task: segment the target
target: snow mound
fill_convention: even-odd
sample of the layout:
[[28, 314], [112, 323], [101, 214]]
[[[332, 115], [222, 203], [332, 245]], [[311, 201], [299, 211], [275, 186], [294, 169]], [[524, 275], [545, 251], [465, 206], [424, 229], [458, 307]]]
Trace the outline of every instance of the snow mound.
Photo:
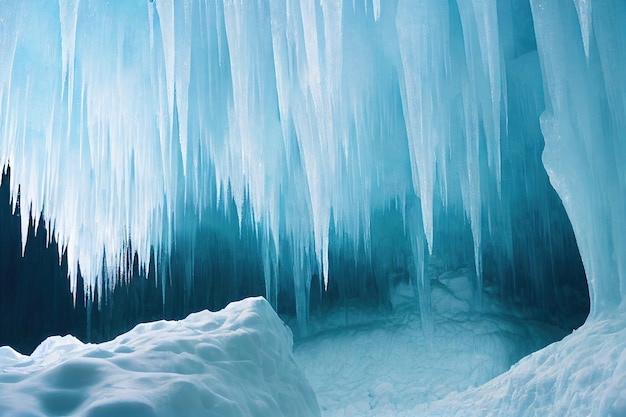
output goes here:
[[457, 313], [467, 313], [471, 311], [474, 297], [474, 291], [469, 276], [465, 273], [454, 272], [443, 274], [437, 279], [431, 279], [431, 299], [432, 307], [434, 311], [443, 315], [453, 315]]
[[201, 311], [179, 321], [160, 321], [142, 324], [109, 342], [98, 344], [84, 344], [72, 336], [47, 338], [30, 356], [21, 355], [8, 347], [0, 347], [0, 415], [43, 416], [72, 415], [90, 417], [119, 416], [149, 417], [156, 416], [319, 416], [316, 396], [292, 357], [292, 333], [278, 317], [265, 299], [258, 297], [232, 303], [219, 312]]
[[[391, 291], [391, 309], [358, 309], [354, 304], [338, 307], [319, 315], [313, 314], [311, 320], [313, 331], [307, 338], [296, 339], [294, 350], [295, 358], [316, 392], [323, 417], [361, 417], [455, 415], [462, 403], [454, 403], [448, 407], [443, 402], [438, 414], [427, 411], [413, 412], [414, 408], [426, 403], [436, 403], [453, 393], [482, 385], [506, 371], [523, 357], [565, 336], [564, 330], [551, 324], [540, 322], [524, 311], [502, 303], [487, 293], [483, 294], [483, 303], [481, 309], [472, 309], [473, 292], [471, 280], [465, 269], [442, 274], [432, 282], [433, 332], [430, 337], [426, 337], [419, 315], [419, 302], [415, 289], [408, 280], [399, 281]], [[502, 416], [517, 416], [518, 413], [495, 413]], [[465, 399], [466, 404], [473, 404], [477, 399]], [[570, 415], [566, 414], [543, 414], [536, 415]], [[491, 395], [487, 390], [480, 395]]]
[[439, 401], [421, 405], [406, 415], [427, 416], [590, 416], [626, 416], [626, 318], [623, 313], [619, 318], [590, 320], [583, 326], [559, 342], [554, 343], [522, 359], [507, 372], [481, 386], [459, 393], [454, 393]]

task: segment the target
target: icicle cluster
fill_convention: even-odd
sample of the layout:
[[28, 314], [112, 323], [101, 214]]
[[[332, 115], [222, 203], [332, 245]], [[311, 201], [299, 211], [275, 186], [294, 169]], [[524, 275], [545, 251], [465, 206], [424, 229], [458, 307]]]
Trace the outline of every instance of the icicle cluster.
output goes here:
[[[312, 274], [319, 273], [328, 286], [332, 240], [374, 259], [392, 259], [398, 240], [408, 238], [412, 273], [420, 289], [423, 315], [427, 317], [430, 279], [424, 272], [425, 259], [434, 254], [451, 258], [466, 247], [450, 237], [469, 235], [477, 289], [482, 285], [484, 251], [494, 251], [503, 271], [515, 264], [517, 233], [558, 234], [563, 227], [543, 218], [558, 202], [543, 201], [544, 173], [536, 161], [543, 147], [538, 118], [546, 105], [541, 127], [547, 139], [545, 159], [553, 182], [574, 221], [592, 276], [603, 281], [610, 263], [617, 262], [624, 277], [624, 256], [604, 262], [613, 249], [623, 254], [625, 232], [600, 249], [586, 228], [624, 227], [624, 199], [607, 200], [624, 191], [624, 78], [623, 5], [573, 0], [530, 2], [518, 0], [398, 1], [362, 0], [171, 0], [104, 2], [98, 0], [0, 1], [0, 165], [11, 166], [13, 205], [20, 210], [23, 231], [42, 214], [48, 229], [67, 253], [73, 292], [79, 267], [89, 295], [101, 295], [129, 275], [127, 257], [135, 253], [145, 270], [152, 254], [166, 262], [177, 236], [186, 235], [192, 264], [196, 233], [201, 222], [219, 223], [233, 201], [240, 225], [251, 224], [261, 248], [268, 298], [276, 303], [280, 266], [290, 269], [299, 317], [305, 323]], [[404, 228], [385, 245], [371, 238], [376, 215], [391, 212], [404, 215]], [[609, 210], [610, 222], [589, 224], [585, 219], [598, 210]], [[532, 214], [516, 213], [519, 202], [536, 207]], [[559, 138], [570, 133], [576, 136], [574, 148]], [[588, 183], [586, 170], [594, 171], [594, 183]], [[586, 209], [571, 199], [588, 199]], [[539, 32], [536, 50], [532, 19]], [[593, 199], [580, 188], [601, 194]], [[626, 294], [623, 278], [618, 294]], [[601, 284], [610, 293], [616, 285]]]

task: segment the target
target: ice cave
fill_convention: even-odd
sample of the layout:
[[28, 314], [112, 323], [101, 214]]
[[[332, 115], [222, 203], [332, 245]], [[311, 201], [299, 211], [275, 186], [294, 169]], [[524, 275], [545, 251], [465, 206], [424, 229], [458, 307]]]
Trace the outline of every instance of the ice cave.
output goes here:
[[0, 0], [0, 416], [183, 416], [626, 416], [626, 15], [624, 0]]

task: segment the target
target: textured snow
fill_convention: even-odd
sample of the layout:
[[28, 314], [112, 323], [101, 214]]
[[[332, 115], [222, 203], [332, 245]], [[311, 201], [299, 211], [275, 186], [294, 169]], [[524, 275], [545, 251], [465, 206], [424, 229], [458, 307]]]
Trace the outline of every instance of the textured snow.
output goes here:
[[503, 306], [486, 294], [482, 313], [468, 311], [465, 301], [471, 282], [465, 271], [444, 274], [433, 286], [433, 306], [446, 307], [434, 312], [435, 332], [428, 340], [419, 324], [414, 287], [401, 282], [392, 293], [393, 307], [388, 312], [349, 306], [312, 318], [313, 336], [296, 341], [292, 355], [292, 334], [264, 299], [256, 298], [230, 304], [223, 311], [195, 313], [180, 321], [161, 321], [143, 324], [107, 343], [86, 345], [71, 336], [47, 338], [29, 357], [0, 346], [0, 414], [10, 416], [117, 416], [122, 415], [145, 416], [183, 415], [190, 416], [316, 416], [360, 416], [528, 416], [561, 415], [622, 416], [626, 411], [626, 321], [622, 320], [593, 319], [564, 339], [519, 360], [534, 349], [562, 335], [559, 329], [529, 319], [524, 314]]
[[[447, 403], [442, 399], [449, 394], [481, 385], [506, 371], [522, 357], [566, 335], [564, 330], [530, 319], [527, 315], [498, 303], [491, 296], [485, 295], [484, 310], [480, 312], [471, 312], [468, 301], [473, 298], [466, 270], [443, 274], [432, 287], [434, 333], [427, 339], [419, 320], [414, 288], [409, 283], [402, 283], [394, 289], [392, 297], [393, 306], [391, 311], [370, 310], [353, 305], [320, 315], [313, 315], [311, 322], [315, 335], [295, 342], [294, 352], [295, 358], [316, 392], [322, 415], [326, 417], [369, 416], [430, 416], [429, 412], [413, 412], [414, 407], [439, 401], [443, 415], [460, 413], [462, 403]], [[499, 415], [519, 415], [519, 409], [511, 408], [510, 412]], [[477, 394], [488, 397], [490, 393], [486, 390]]]
[[451, 394], [440, 401], [419, 406], [405, 415], [424, 416], [591, 416], [607, 416], [616, 417], [626, 415], [626, 321], [623, 315], [617, 319], [599, 319], [590, 321], [560, 342], [555, 343], [522, 359], [509, 371], [481, 386], [459, 393]]
[[48, 338], [29, 356], [22, 355], [5, 346], [0, 348], [0, 416], [129, 416], [140, 417], [163, 416], [319, 416], [319, 410], [314, 393], [293, 359], [291, 332], [273, 311], [269, 303], [262, 298], [252, 298], [230, 304], [219, 312], [202, 311], [179, 321], [160, 321], [142, 324], [111, 341], [100, 344], [84, 344], [72, 336], [56, 336]]

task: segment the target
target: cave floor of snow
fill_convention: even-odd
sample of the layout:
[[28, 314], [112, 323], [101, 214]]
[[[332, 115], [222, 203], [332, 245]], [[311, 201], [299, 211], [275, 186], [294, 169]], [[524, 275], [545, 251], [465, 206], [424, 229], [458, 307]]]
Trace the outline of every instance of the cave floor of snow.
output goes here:
[[0, 347], [0, 416], [40, 417], [63, 416], [88, 417], [114, 417], [125, 416], [140, 417], [175, 416], [193, 417], [262, 416], [317, 416], [319, 412], [314, 393], [292, 358], [292, 334], [265, 299], [258, 297], [234, 302], [218, 312], [201, 311], [178, 321], [158, 321], [142, 324], [110, 341], [98, 344], [85, 344], [72, 336], [54, 336], [47, 339], [29, 356], [20, 354], [8, 346]]
[[626, 312], [623, 307], [613, 315], [590, 319], [582, 326], [559, 342], [550, 345], [523, 358], [508, 371], [480, 386], [471, 388], [459, 393], [452, 393], [441, 400], [417, 405], [409, 415], [436, 417], [535, 416], [579, 416], [626, 417]]
[[264, 298], [252, 298], [233, 303], [220, 312], [199, 312], [179, 321], [159, 321], [142, 324], [111, 341], [99, 344], [84, 344], [71, 336], [47, 338], [30, 356], [21, 355], [9, 347], [0, 347], [0, 415], [45, 416], [57, 415], [96, 416], [131, 415], [149, 417], [164, 415], [207, 416], [278, 415], [318, 415], [317, 401], [322, 416], [432, 416], [567, 415], [626, 416], [626, 310], [607, 317], [596, 317], [566, 337], [562, 329], [533, 319], [512, 307], [499, 304], [486, 291], [480, 312], [473, 311], [471, 285], [466, 274], [461, 271], [441, 275], [432, 285], [433, 336], [425, 337], [414, 292], [408, 283], [399, 283], [391, 293], [391, 309], [365, 308], [354, 303], [312, 314], [308, 337], [292, 338], [292, 334]]
[[319, 314], [312, 314], [310, 337], [295, 339], [294, 356], [316, 393], [322, 416], [388, 416], [415, 415], [413, 410], [417, 406], [440, 400], [452, 392], [461, 392], [471, 387], [478, 386], [506, 371], [521, 358], [565, 336], [566, 332], [552, 325], [531, 320], [520, 312], [504, 306], [485, 294], [480, 313], [470, 311], [471, 290], [467, 275], [460, 272], [444, 275], [432, 288], [433, 318], [433, 335], [428, 342], [420, 323], [419, 308], [409, 284], [400, 284], [392, 294], [392, 308], [386, 310], [361, 308], [349, 305]]

